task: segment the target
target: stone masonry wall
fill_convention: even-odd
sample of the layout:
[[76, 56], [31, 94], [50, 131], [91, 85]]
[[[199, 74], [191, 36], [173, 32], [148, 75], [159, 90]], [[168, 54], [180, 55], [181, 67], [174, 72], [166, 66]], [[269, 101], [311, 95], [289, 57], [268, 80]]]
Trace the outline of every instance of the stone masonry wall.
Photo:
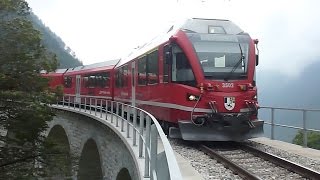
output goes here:
[[[57, 115], [51, 123], [50, 121], [49, 128], [46, 135], [48, 135], [51, 129], [56, 125], [62, 126], [65, 131], [69, 141], [71, 154], [75, 154], [80, 156], [82, 151], [85, 144], [89, 139], [93, 139], [97, 145], [100, 156], [101, 167], [104, 179], [109, 180], [116, 180], [116, 178], [121, 169], [124, 168], [128, 169], [131, 179], [139, 179], [138, 170], [130, 153], [126, 146], [118, 136], [109, 128], [105, 125], [95, 120], [80, 114], [70, 112], [61, 110], [58, 110]], [[74, 163], [73, 161], [73, 177], [77, 177], [78, 172], [78, 162]]]

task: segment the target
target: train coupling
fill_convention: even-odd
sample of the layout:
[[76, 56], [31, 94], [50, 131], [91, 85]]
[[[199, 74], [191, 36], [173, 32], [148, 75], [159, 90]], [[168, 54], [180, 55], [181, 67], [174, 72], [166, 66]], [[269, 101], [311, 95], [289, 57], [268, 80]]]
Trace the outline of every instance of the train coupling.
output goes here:
[[249, 127], [251, 128], [255, 128], [255, 125], [251, 122], [253, 121], [249, 120], [247, 122]]

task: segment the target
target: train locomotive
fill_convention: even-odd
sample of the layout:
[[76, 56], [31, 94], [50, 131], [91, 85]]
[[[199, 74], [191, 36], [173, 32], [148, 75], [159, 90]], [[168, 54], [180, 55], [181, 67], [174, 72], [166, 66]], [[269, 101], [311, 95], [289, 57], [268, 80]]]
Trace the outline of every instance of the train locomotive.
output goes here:
[[[257, 118], [259, 108], [257, 99], [256, 74], [256, 67], [259, 61], [257, 48], [258, 40], [251, 39], [251, 37], [232, 22], [228, 20], [191, 18], [174, 25], [165, 33], [155, 38], [137, 49], [128, 56], [120, 59], [87, 66], [83, 66], [65, 70], [61, 75], [61, 82], [64, 86], [64, 92], [67, 94], [104, 97], [114, 100], [134, 105], [151, 113], [159, 120], [165, 132], [171, 137], [194, 141], [242, 141], [263, 134], [263, 121]], [[45, 76], [58, 76], [55, 72]], [[51, 86], [59, 84], [57, 80]]]

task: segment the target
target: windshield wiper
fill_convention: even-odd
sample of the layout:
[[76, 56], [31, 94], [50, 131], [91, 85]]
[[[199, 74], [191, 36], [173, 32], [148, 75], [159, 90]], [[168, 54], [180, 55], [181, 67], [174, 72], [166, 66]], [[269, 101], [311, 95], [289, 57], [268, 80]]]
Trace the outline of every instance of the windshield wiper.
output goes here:
[[183, 28], [182, 31], [186, 32], [187, 33], [197, 33], [195, 31]]
[[243, 61], [245, 57], [244, 57], [242, 49], [240, 43], [239, 44], [239, 45], [241, 56], [237, 63], [235, 65], [229, 73], [225, 76], [224, 80], [227, 81], [228, 81], [231, 76], [232, 76], [234, 72]]

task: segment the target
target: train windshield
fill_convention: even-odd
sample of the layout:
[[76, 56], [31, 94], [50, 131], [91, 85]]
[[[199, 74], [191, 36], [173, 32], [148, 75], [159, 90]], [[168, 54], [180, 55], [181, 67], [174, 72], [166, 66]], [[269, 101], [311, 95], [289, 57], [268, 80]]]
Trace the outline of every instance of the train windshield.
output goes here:
[[191, 38], [190, 40], [192, 41], [194, 47], [203, 70], [206, 79], [243, 79], [247, 77], [248, 55], [248, 43], [231, 42], [217, 41], [209, 41], [207, 40], [203, 41], [199, 40], [195, 40]]

